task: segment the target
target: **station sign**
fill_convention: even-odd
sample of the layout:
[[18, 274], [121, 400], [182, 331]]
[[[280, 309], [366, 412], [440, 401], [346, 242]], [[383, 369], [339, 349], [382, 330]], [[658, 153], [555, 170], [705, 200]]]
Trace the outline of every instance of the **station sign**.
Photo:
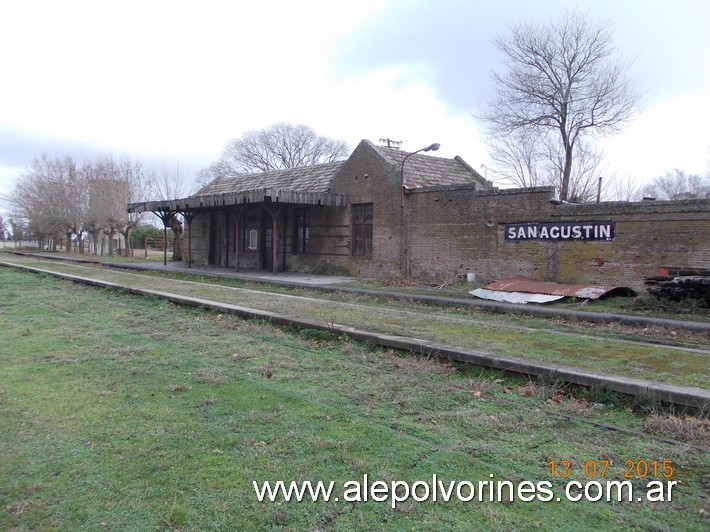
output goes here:
[[505, 224], [505, 240], [513, 242], [528, 241], [577, 241], [581, 242], [594, 241], [612, 241], [615, 237], [615, 222], [609, 221], [601, 222], [586, 221], [582, 222], [546, 223], [529, 223]]

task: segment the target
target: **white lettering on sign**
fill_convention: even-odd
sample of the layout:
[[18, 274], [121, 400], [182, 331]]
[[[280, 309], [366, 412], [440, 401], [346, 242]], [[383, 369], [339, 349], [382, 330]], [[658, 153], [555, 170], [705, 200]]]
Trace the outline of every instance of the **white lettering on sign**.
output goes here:
[[534, 240], [545, 241], [610, 241], [615, 239], [615, 222], [609, 221], [605, 222], [574, 222], [506, 224], [504, 233], [506, 241], [530, 241]]

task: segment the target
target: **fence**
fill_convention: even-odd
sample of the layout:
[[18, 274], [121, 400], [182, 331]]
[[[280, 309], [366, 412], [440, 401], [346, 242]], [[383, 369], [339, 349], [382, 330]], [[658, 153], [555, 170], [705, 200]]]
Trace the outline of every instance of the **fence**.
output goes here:
[[0, 249], [10, 248], [11, 249], [15, 249], [25, 247], [39, 247], [39, 242], [35, 240], [26, 240], [18, 241], [6, 240], [2, 240], [0, 243]]
[[[161, 236], [160, 238], [144, 238], [144, 248], [133, 249], [133, 256], [142, 255], [147, 259], [152, 255], [157, 257], [158, 255], [162, 257], [164, 252], [164, 240]], [[173, 243], [171, 238], [168, 238], [166, 253], [173, 253]]]

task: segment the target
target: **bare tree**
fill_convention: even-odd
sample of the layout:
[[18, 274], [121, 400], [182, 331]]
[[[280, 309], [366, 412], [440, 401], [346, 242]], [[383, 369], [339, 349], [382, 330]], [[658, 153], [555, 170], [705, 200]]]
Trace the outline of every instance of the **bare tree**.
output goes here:
[[546, 142], [557, 144], [563, 157], [560, 172], [560, 199], [566, 200], [569, 196], [576, 146], [580, 139], [591, 133], [606, 134], [618, 131], [623, 124], [632, 118], [637, 109], [638, 93], [626, 76], [627, 66], [615, 57], [609, 24], [591, 24], [586, 17], [576, 11], [566, 12], [560, 21], [537, 27], [527, 24], [514, 28], [510, 36], [496, 39], [495, 44], [504, 55], [505, 73], [492, 75], [498, 92], [481, 118], [489, 123], [491, 134], [499, 140], [521, 130]]
[[240, 138], [229, 141], [224, 148], [220, 160], [210, 166], [210, 173], [215, 177], [223, 175], [232, 176], [247, 173], [254, 173], [308, 166], [337, 161], [346, 158], [350, 150], [345, 142], [318, 135], [309, 126], [279, 123], [262, 130], [249, 131]]
[[179, 160], [167, 158], [163, 157], [160, 162], [152, 166], [149, 172], [150, 196], [160, 200], [169, 200], [186, 197], [191, 192], [192, 184], [189, 171], [185, 163]]
[[132, 254], [130, 233], [140, 224], [144, 217], [144, 213], [129, 213], [126, 209], [127, 203], [133, 203], [147, 199], [150, 188], [150, 183], [143, 171], [141, 163], [137, 161], [132, 161], [127, 155], [116, 162], [117, 179], [120, 185], [116, 191], [121, 194], [117, 199], [121, 207], [120, 216], [117, 230], [123, 237], [126, 256], [131, 256]]
[[703, 176], [692, 174], [686, 174], [683, 170], [676, 169], [672, 172], [667, 172], [662, 176], [657, 177], [648, 185], [643, 190], [645, 195], [667, 200], [705, 198], [710, 198], [710, 176], [707, 175]]
[[24, 240], [28, 240], [30, 235], [28, 234], [28, 230], [26, 224], [23, 220], [22, 216], [18, 216], [17, 211], [14, 211], [8, 221], [9, 228], [12, 234], [12, 241], [17, 242]]
[[196, 189], [199, 190], [207, 185], [217, 177], [224, 174], [215, 167], [216, 163], [207, 168], [200, 169], [196, 174], [195, 181]]
[[519, 187], [533, 187], [549, 185], [549, 180], [545, 178], [541, 163], [542, 154], [539, 149], [535, 138], [528, 130], [520, 129], [513, 132], [509, 135], [489, 140], [490, 154], [496, 168], [496, 173], [504, 183], [510, 184]]
[[[599, 196], [603, 196], [613, 183], [613, 176], [607, 174], [607, 178], [600, 182], [601, 168], [603, 157], [601, 153], [581, 140], [575, 145], [572, 165], [568, 185], [568, 201], [579, 203], [593, 202]], [[548, 160], [552, 171], [548, 174], [550, 178], [550, 184], [554, 185], [557, 190], [561, 190], [563, 185], [561, 181], [564, 174], [564, 169], [567, 159], [559, 144], [546, 142]]]
[[[191, 191], [192, 184], [187, 168], [182, 161], [163, 158], [159, 164], [155, 165], [150, 174], [151, 196], [159, 200], [170, 200], [187, 196]], [[173, 261], [181, 260], [182, 254], [182, 244], [183, 222], [178, 214], [173, 214], [165, 220], [166, 225], [170, 228], [173, 234]]]
[[[129, 233], [140, 222], [140, 215], [126, 213], [127, 203], [145, 199], [145, 181], [140, 164], [125, 157], [116, 161], [112, 156], [98, 156], [95, 160], [79, 166], [71, 156], [53, 159], [43, 155], [34, 158], [28, 170], [22, 173], [16, 181], [12, 199], [16, 218], [26, 220], [31, 231], [42, 241], [51, 240], [54, 248], [59, 237], [66, 238], [66, 250], [70, 252], [74, 235], [77, 239], [80, 254], [84, 252], [83, 245], [85, 232], [91, 234], [96, 245], [101, 241], [104, 234], [109, 235], [109, 254], [113, 254], [113, 236], [117, 233], [123, 234], [126, 242], [130, 242]], [[94, 254], [99, 250], [95, 244]], [[127, 244], [127, 253], [131, 250]]]
[[113, 255], [115, 251], [113, 238], [117, 233], [123, 236], [124, 247], [123, 251], [127, 256], [131, 254], [130, 241], [130, 233], [142, 221], [142, 214], [128, 213], [126, 207], [128, 203], [140, 201], [147, 198], [148, 184], [140, 163], [132, 160], [127, 156], [117, 159], [110, 155], [99, 155], [92, 161], [84, 165], [81, 170], [87, 193], [85, 221], [86, 231], [90, 233], [94, 242], [94, 254], [103, 253], [103, 249], [98, 247], [104, 233], [108, 238], [108, 254]]
[[[490, 154], [495, 166], [495, 172], [502, 183], [520, 187], [554, 186], [559, 191], [562, 185], [563, 168], [566, 162], [564, 154], [559, 145], [545, 138], [540, 139], [529, 131], [524, 129], [513, 132], [509, 136], [489, 141]], [[603, 173], [601, 168], [603, 157], [599, 152], [584, 142], [578, 141], [574, 149], [573, 165], [568, 188], [568, 197], [571, 202], [587, 202], [595, 200], [599, 191], [599, 176]], [[612, 185], [613, 177], [608, 175], [602, 185], [605, 190]]]
[[86, 187], [78, 166], [75, 160], [67, 155], [59, 166], [61, 173], [60, 185], [62, 202], [61, 211], [63, 214], [63, 227], [67, 238], [66, 247], [66, 251], [71, 251], [72, 234], [76, 236], [80, 254], [83, 253], [83, 241], [82, 234], [84, 231], [83, 226], [86, 210]]
[[90, 252], [95, 255], [103, 254], [102, 236], [107, 226], [105, 214], [110, 208], [110, 199], [105, 184], [107, 179], [101, 173], [101, 169], [96, 163], [86, 165], [81, 169], [85, 177], [88, 194], [87, 209], [84, 228], [91, 237], [91, 245]]
[[113, 255], [113, 238], [121, 216], [120, 192], [113, 159], [109, 156], [99, 156], [94, 160], [84, 165], [82, 171], [87, 183], [88, 199], [86, 222], [86, 229], [92, 237], [93, 245], [93, 254], [103, 255], [103, 235], [108, 236], [108, 254]]
[[15, 182], [11, 200], [13, 207], [14, 217], [19, 224], [21, 219], [25, 221], [29, 231], [40, 241], [40, 245], [42, 245], [46, 234], [50, 231], [48, 225], [41, 216], [41, 208], [44, 197], [42, 193], [42, 189], [38, 182], [39, 180], [35, 174], [37, 161], [35, 158], [31, 168], [27, 171], [19, 175]]
[[56, 249], [56, 241], [60, 238], [66, 238], [66, 250], [71, 252], [72, 235], [80, 236], [82, 231], [83, 211], [82, 199], [84, 191], [76, 162], [70, 157], [51, 159], [45, 155], [34, 158], [28, 170], [20, 175], [15, 185], [12, 201], [18, 214], [27, 221], [40, 240], [51, 239], [53, 243], [53, 249]]
[[620, 201], [638, 201], [642, 199], [643, 195], [642, 187], [630, 177], [627, 177], [623, 179], [617, 178], [612, 182], [610, 187], [606, 189], [606, 199]]

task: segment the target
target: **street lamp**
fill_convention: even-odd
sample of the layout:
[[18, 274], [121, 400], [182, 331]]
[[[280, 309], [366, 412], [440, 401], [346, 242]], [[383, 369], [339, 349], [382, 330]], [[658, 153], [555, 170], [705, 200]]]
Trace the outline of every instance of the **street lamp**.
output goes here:
[[408, 154], [403, 158], [400, 171], [401, 183], [401, 221], [402, 241], [400, 245], [400, 267], [406, 278], [409, 276], [408, 230], [405, 210], [404, 195], [404, 187], [405, 183], [404, 178], [404, 168], [405, 162], [410, 156], [420, 152], [433, 151], [437, 151], [440, 147], [440, 143], [433, 143], [431, 145]]
[[440, 143], [434, 143], [426, 147], [413, 152], [407, 154], [403, 159], [401, 165], [401, 207], [404, 208], [404, 188], [405, 184], [404, 179], [404, 165], [407, 158], [419, 152], [436, 151], [440, 148]]

